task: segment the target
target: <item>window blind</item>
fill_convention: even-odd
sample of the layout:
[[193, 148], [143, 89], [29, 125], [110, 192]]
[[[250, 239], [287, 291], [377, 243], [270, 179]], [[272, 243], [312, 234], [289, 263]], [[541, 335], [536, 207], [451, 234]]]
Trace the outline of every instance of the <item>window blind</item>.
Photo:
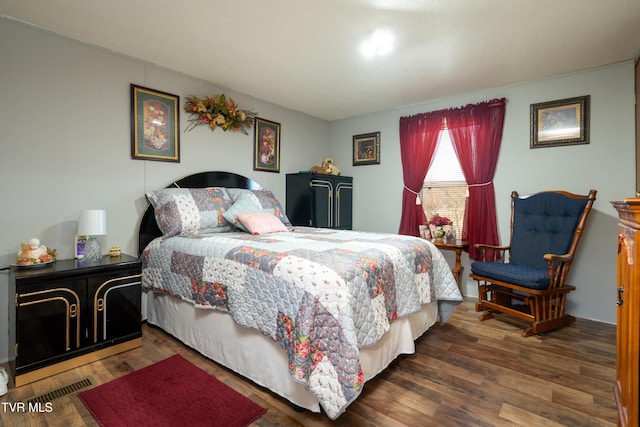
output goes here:
[[466, 186], [466, 181], [453, 147], [448, 129], [440, 130], [435, 154], [428, 172], [425, 178], [424, 185], [426, 187]]

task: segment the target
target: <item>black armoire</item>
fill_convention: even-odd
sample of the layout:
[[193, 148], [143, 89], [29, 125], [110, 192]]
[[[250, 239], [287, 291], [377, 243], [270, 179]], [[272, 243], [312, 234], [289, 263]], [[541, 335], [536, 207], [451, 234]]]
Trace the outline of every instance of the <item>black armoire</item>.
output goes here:
[[353, 183], [352, 177], [306, 173], [286, 174], [286, 214], [293, 225], [341, 229], [352, 229], [352, 217]]

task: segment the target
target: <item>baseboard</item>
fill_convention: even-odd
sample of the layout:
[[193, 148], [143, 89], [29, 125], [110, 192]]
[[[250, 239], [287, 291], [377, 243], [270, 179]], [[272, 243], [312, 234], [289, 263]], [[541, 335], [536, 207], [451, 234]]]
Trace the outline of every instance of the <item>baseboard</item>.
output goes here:
[[140, 337], [132, 340], [111, 346], [66, 360], [32, 371], [17, 375], [14, 379], [14, 386], [19, 387], [44, 378], [105, 358], [126, 351], [142, 346], [142, 338]]

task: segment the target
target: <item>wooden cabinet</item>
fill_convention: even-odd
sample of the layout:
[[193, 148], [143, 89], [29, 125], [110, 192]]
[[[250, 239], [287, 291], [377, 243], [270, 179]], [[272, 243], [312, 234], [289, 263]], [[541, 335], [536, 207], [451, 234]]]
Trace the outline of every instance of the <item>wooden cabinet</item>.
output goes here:
[[638, 410], [640, 386], [640, 249], [640, 199], [635, 198], [612, 202], [619, 215], [618, 231], [616, 300], [617, 306], [617, 355], [615, 397], [618, 409], [618, 426], [638, 426], [640, 414]]
[[141, 267], [138, 259], [127, 255], [115, 258], [103, 257], [101, 261], [63, 260], [57, 261], [49, 266], [25, 268], [12, 267], [9, 283], [9, 359], [15, 385], [19, 386], [141, 345]]
[[353, 178], [348, 177], [329, 175], [304, 173], [286, 175], [286, 213], [293, 225], [298, 225], [327, 228], [352, 229]]
[[635, 120], [636, 164], [636, 197], [640, 197], [640, 54], [638, 54], [635, 59]]

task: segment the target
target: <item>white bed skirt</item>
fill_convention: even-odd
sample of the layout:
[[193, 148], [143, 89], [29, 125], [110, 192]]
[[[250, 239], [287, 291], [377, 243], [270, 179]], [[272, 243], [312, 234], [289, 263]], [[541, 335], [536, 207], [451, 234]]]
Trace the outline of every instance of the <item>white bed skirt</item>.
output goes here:
[[[289, 372], [287, 355], [274, 341], [256, 331], [237, 325], [229, 315], [215, 310], [196, 308], [190, 303], [159, 293], [143, 292], [143, 299], [148, 323], [157, 326], [205, 356], [285, 398], [294, 404], [314, 412], [320, 412], [319, 402], [308, 392], [304, 386], [294, 381]], [[421, 311], [411, 316], [399, 319], [392, 323], [390, 330], [377, 345], [360, 350], [360, 361], [367, 381], [382, 371], [400, 354], [411, 354], [415, 352], [415, 340], [437, 321], [437, 303], [425, 304]]]

